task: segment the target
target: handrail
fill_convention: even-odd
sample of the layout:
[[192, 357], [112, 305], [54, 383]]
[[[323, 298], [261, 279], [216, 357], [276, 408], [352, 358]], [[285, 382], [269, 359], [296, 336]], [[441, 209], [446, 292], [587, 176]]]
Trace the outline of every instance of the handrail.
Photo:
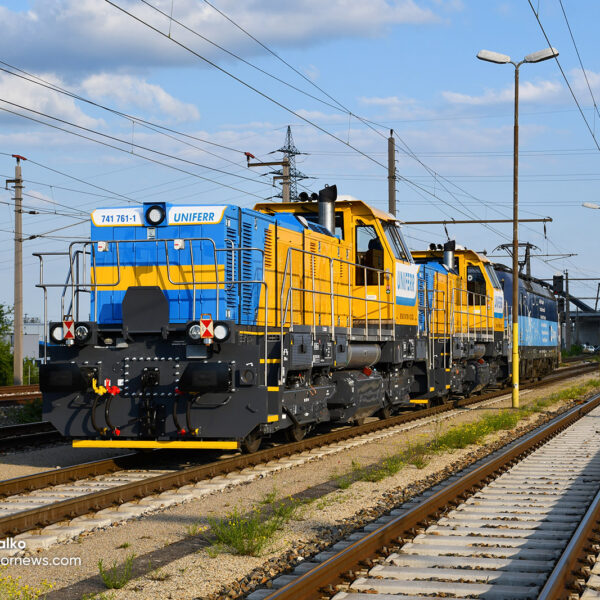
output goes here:
[[[75, 240], [70, 243], [68, 252], [45, 252], [33, 253], [40, 261], [40, 279], [36, 287], [43, 289], [44, 297], [44, 361], [47, 361], [48, 327], [48, 288], [62, 288], [61, 305], [61, 318], [64, 318], [64, 298], [68, 289], [71, 289], [71, 308], [76, 305], [74, 300], [80, 292], [94, 292], [94, 321], [98, 321], [98, 288], [117, 287], [121, 281], [121, 270], [120, 245], [142, 243], [165, 244], [165, 258], [167, 269], [167, 278], [172, 285], [185, 286], [192, 285], [193, 295], [193, 320], [196, 314], [196, 285], [216, 286], [217, 320], [219, 319], [219, 288], [225, 281], [220, 282], [218, 252], [232, 253], [232, 278], [226, 282], [229, 287], [237, 285], [257, 285], [265, 289], [264, 350], [264, 379], [267, 386], [268, 364], [268, 353], [267, 340], [269, 317], [269, 289], [266, 281], [255, 279], [236, 279], [234, 272], [236, 260], [235, 255], [240, 252], [258, 252], [262, 255], [263, 273], [265, 268], [264, 257], [264, 249], [255, 247], [234, 247], [232, 240], [227, 240], [232, 247], [217, 248], [213, 238], [182, 238], [127, 240], [111, 240], [107, 243], [115, 245], [117, 261], [117, 281], [98, 283], [96, 254], [98, 240]], [[171, 276], [168, 243], [181, 239], [190, 245], [190, 253], [192, 268], [192, 281], [175, 281]], [[205, 241], [212, 244], [215, 269], [215, 281], [197, 281], [196, 276], [192, 242], [201, 242]], [[44, 279], [44, 256], [64, 256], [69, 258], [69, 266], [65, 283], [47, 283]], [[91, 258], [91, 278], [88, 284], [86, 278], [85, 259], [88, 245]], [[79, 255], [84, 255], [84, 269], [83, 280], [80, 280]], [[82, 245], [81, 249], [74, 248]]]
[[[389, 300], [381, 300], [382, 276], [392, 278], [392, 273], [388, 270], [382, 270], [351, 262], [341, 258], [324, 256], [308, 250], [291, 247], [287, 250], [280, 291], [279, 318], [281, 356], [283, 359], [284, 347], [284, 329], [289, 318], [289, 331], [293, 331], [295, 322], [294, 315], [294, 292], [301, 292], [304, 299], [307, 293], [311, 293], [313, 322], [312, 326], [313, 336], [316, 332], [317, 321], [316, 314], [316, 297], [329, 296], [330, 314], [330, 333], [335, 343], [336, 314], [335, 305], [335, 299], [345, 299], [349, 301], [349, 310], [347, 318], [347, 334], [351, 336], [352, 326], [352, 300], [365, 300], [365, 337], [369, 336], [369, 302], [376, 302], [378, 307], [378, 339], [383, 340], [382, 305], [390, 305], [392, 309], [392, 324], [391, 337], [395, 340], [395, 299]], [[292, 252], [300, 253], [304, 259], [307, 255], [311, 257], [311, 288], [294, 286], [293, 257]], [[315, 289], [315, 259], [328, 261], [329, 291]], [[348, 275], [348, 294], [336, 292], [334, 286], [334, 263], [347, 265]], [[352, 293], [352, 269], [363, 269], [364, 289], [363, 297]], [[369, 298], [367, 271], [377, 273], [378, 298]], [[285, 382], [285, 370], [282, 362], [280, 373], [280, 385]], [[327, 283], [325, 278], [324, 287]]]

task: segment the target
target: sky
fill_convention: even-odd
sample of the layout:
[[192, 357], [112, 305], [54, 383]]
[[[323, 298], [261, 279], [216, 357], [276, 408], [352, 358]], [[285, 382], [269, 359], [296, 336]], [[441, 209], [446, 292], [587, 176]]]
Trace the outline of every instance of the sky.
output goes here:
[[[42, 293], [36, 287], [39, 271], [34, 252], [66, 250], [70, 241], [88, 237], [90, 210], [154, 200], [191, 203], [252, 205], [278, 193], [268, 169], [247, 169], [244, 151], [262, 160], [277, 160], [289, 124], [298, 150], [297, 168], [308, 177], [298, 189], [311, 192], [336, 183], [339, 192], [387, 209], [387, 138], [392, 128], [396, 139], [397, 217], [403, 221], [512, 218], [514, 67], [476, 60], [477, 51], [486, 49], [510, 55], [515, 61], [550, 44], [559, 51], [559, 59], [520, 67], [520, 209], [522, 218], [551, 217], [554, 222], [521, 224], [519, 240], [535, 244], [532, 274], [545, 279], [568, 268], [572, 294], [595, 298], [599, 282], [573, 279], [600, 277], [597, 236], [600, 212], [582, 207], [582, 202], [599, 202], [600, 124], [600, 56], [596, 49], [600, 3], [592, 0], [515, 0], [482, 2], [475, 0], [299, 0], [292, 2], [267, 0], [93, 0], [0, 0], [0, 176], [14, 178], [14, 154], [24, 155], [24, 279], [25, 313], [42, 317]], [[512, 224], [485, 225], [405, 226], [405, 235], [412, 250], [452, 238], [464, 246], [496, 256], [495, 247], [512, 240]], [[11, 191], [0, 193], [0, 275], [6, 282], [0, 289], [0, 302], [12, 304], [14, 207]], [[62, 258], [49, 259], [47, 280], [63, 281], [68, 267]], [[50, 315], [58, 316], [58, 303], [51, 298]]]

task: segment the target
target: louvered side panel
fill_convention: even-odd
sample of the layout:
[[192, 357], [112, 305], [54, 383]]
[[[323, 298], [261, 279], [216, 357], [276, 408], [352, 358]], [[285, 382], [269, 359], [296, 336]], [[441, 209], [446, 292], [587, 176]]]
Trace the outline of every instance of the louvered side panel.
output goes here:
[[[240, 314], [240, 322], [250, 324], [254, 323], [254, 313], [252, 309], [253, 290], [254, 284], [241, 283]], [[240, 272], [242, 281], [253, 280], [253, 254], [252, 250], [244, 251], [239, 252], [241, 259]], [[241, 229], [241, 248], [252, 248], [252, 224], [244, 219]]]
[[[238, 285], [226, 284], [226, 306], [225, 319], [238, 320]], [[225, 278], [226, 282], [237, 280], [238, 276], [237, 271], [237, 265], [239, 258], [239, 252], [226, 252], [225, 267]], [[225, 248], [238, 248], [238, 235], [236, 227], [228, 226], [225, 233]]]

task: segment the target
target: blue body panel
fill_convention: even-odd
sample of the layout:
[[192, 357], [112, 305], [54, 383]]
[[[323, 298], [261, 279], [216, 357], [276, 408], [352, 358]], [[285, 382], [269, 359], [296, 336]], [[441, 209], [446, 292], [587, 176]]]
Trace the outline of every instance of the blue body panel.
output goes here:
[[[200, 265], [205, 265], [204, 280], [215, 281], [215, 250], [240, 247], [264, 249], [266, 230], [275, 222], [272, 216], [235, 206], [226, 206], [219, 223], [169, 224], [165, 218], [165, 224], [154, 227], [156, 242], [127, 243], [127, 240], [147, 240], [149, 228], [142, 224], [106, 226], [100, 226], [92, 222], [91, 235], [92, 242], [105, 241], [109, 242], [109, 251], [95, 253], [97, 267], [117, 266], [117, 245], [110, 242], [126, 240], [119, 244], [119, 262], [122, 267], [135, 267], [137, 272], [167, 265], [164, 239], [176, 239], [207, 238], [215, 242], [205, 241], [186, 242], [184, 249], [176, 250], [170, 241], [168, 254], [170, 266], [191, 265], [192, 252], [197, 271]], [[217, 263], [220, 268], [220, 282], [224, 271], [225, 282], [220, 285], [217, 310], [217, 285], [196, 290], [196, 318], [205, 313], [211, 314], [213, 318], [228, 319], [245, 324], [255, 324], [262, 286], [258, 284], [225, 284], [229, 281], [263, 280], [263, 251], [246, 250], [242, 252], [217, 252]], [[185, 323], [192, 320], [192, 289], [179, 289], [167, 281], [161, 286], [169, 302], [171, 323]], [[98, 323], [102, 325], [120, 324], [122, 320], [121, 306], [126, 290], [122, 284], [120, 290], [103, 290], [98, 292]], [[91, 317], [95, 314], [94, 300], [92, 295]], [[177, 277], [172, 268], [171, 277]], [[176, 205], [166, 205], [168, 210]]]
[[[548, 289], [535, 282], [519, 279], [519, 294], [520, 298], [519, 309], [519, 346], [556, 347], [558, 343], [558, 316], [556, 300]], [[505, 300], [509, 307], [512, 308], [512, 273], [496, 270], [496, 274], [503, 287]]]

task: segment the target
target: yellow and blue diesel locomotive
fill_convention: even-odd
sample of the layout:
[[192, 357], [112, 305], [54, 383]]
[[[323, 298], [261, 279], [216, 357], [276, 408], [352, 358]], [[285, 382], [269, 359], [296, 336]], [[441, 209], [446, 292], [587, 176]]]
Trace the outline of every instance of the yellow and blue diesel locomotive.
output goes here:
[[506, 381], [510, 374], [508, 323], [502, 288], [489, 261], [477, 253], [455, 247], [453, 241], [425, 252], [410, 254], [397, 219], [358, 200], [336, 200], [337, 189], [333, 185], [300, 202], [259, 204], [254, 207], [182, 205], [162, 202], [93, 211], [90, 240], [72, 242], [65, 254], [69, 265], [66, 283], [49, 285], [43, 278], [44, 254], [40, 254], [45, 321], [49, 291], [59, 291], [61, 320], [49, 323], [40, 374], [44, 417], [77, 446], [140, 448], [192, 448], [257, 450], [263, 438], [281, 432], [292, 440], [300, 440], [315, 424], [359, 422], [371, 415], [387, 416], [397, 409], [441, 402], [451, 394], [473, 394], [490, 384]]

